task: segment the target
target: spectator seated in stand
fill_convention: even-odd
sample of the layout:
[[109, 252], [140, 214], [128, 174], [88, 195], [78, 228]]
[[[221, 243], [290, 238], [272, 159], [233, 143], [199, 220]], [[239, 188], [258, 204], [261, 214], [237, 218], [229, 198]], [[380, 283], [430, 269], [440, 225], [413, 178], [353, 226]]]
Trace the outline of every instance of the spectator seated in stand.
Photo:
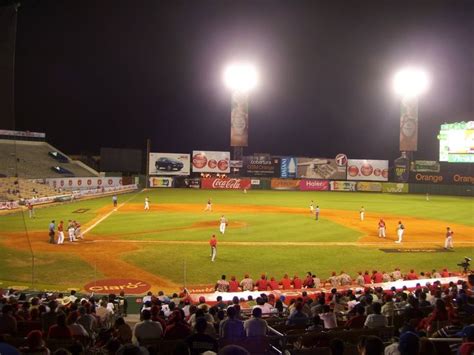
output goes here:
[[252, 311], [252, 317], [244, 322], [245, 333], [247, 337], [256, 337], [263, 336], [267, 335], [268, 331], [268, 325], [266, 321], [262, 319], [262, 310], [259, 308], [254, 308]]

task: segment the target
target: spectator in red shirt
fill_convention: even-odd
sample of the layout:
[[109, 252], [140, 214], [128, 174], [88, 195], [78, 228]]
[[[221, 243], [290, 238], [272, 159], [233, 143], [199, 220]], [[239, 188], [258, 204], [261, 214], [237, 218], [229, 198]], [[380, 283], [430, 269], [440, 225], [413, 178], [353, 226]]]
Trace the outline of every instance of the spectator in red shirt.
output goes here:
[[302, 287], [302, 280], [296, 275], [295, 274], [292, 282], [294, 290], [295, 289], [301, 289]]
[[364, 276], [363, 274], [364, 279], [364, 283], [366, 284], [370, 284], [372, 283], [372, 279], [371, 276], [370, 276], [368, 271], [365, 271]]
[[449, 271], [445, 268], [444, 268], [441, 273], [441, 277], [450, 277], [450, 275]]
[[70, 329], [66, 324], [66, 317], [64, 313], [59, 313], [57, 317], [57, 324], [53, 325], [49, 328], [48, 335], [48, 339], [72, 339], [73, 337], [72, 333]]
[[366, 321], [366, 316], [364, 315], [365, 311], [365, 307], [359, 304], [355, 306], [356, 315], [348, 320], [345, 325], [345, 328], [352, 329], [359, 329], [364, 327], [365, 319]]
[[283, 278], [281, 279], [280, 284], [284, 290], [287, 289], [291, 289], [291, 286], [292, 282], [290, 278], [289, 279], [288, 274], [285, 274]]
[[408, 281], [409, 280], [416, 280], [418, 279], [418, 275], [415, 273], [413, 269], [412, 270], [411, 268], [410, 273], [408, 273], [406, 277]]
[[239, 282], [237, 281], [235, 276], [231, 276], [231, 280], [229, 282], [229, 292], [238, 292], [239, 290]]
[[311, 288], [314, 287], [314, 281], [311, 272], [308, 272], [304, 281], [303, 282], [303, 286], [307, 288]]
[[268, 287], [268, 282], [265, 274], [262, 274], [260, 279], [256, 282], [257, 290], [260, 291], [266, 291]]
[[269, 284], [270, 289], [273, 290], [277, 290], [279, 289], [279, 285], [277, 281], [276, 281], [274, 277], [271, 277]]
[[383, 275], [379, 272], [375, 270], [374, 269], [372, 278], [375, 284], [376, 283], [382, 283], [383, 281]]
[[184, 312], [179, 309], [173, 311], [169, 318], [169, 324], [166, 328], [164, 338], [168, 340], [184, 339], [192, 333], [191, 327], [184, 321]]

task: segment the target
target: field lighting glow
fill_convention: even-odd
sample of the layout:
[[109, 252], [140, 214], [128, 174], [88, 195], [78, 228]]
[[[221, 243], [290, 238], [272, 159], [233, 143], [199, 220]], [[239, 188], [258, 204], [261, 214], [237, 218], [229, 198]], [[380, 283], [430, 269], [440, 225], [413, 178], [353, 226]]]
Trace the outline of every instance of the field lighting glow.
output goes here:
[[413, 98], [418, 96], [423, 93], [428, 89], [429, 83], [429, 78], [427, 73], [423, 69], [410, 67], [409, 68], [405, 68], [397, 72], [394, 77], [393, 84], [396, 93], [401, 96], [407, 98]]
[[230, 89], [236, 91], [250, 91], [257, 85], [258, 81], [258, 74], [257, 69], [253, 65], [246, 63], [240, 64], [232, 64], [226, 67], [224, 71], [224, 76], [223, 76], [225, 85]]

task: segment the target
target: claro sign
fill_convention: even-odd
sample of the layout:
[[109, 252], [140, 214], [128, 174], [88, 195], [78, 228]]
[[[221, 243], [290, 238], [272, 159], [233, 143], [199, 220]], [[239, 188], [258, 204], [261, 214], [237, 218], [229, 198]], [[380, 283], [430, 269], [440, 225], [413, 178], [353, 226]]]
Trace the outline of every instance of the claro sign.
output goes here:
[[423, 173], [415, 173], [417, 174], [412, 174], [411, 178], [411, 182], [420, 183], [443, 184], [470, 185], [474, 185], [474, 176], [465, 175], [461, 174], [445, 174]]
[[145, 293], [151, 289], [151, 285], [146, 282], [134, 279], [104, 279], [88, 283], [83, 287], [87, 292], [103, 294], [120, 293], [118, 292], [123, 291], [127, 294], [141, 294]]
[[251, 189], [251, 179], [229, 178], [230, 179], [224, 178], [225, 179], [219, 178], [202, 178], [201, 181], [201, 188], [204, 189]]

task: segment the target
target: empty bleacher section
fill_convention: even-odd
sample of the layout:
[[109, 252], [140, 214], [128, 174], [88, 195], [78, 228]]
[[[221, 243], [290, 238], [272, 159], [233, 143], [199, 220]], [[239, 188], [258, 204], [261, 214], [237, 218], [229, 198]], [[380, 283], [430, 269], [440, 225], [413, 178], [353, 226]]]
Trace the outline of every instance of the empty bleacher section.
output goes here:
[[54, 196], [58, 196], [58, 191], [50, 186], [25, 179], [14, 178], [12, 177], [5, 178], [0, 178], [0, 201], [16, 201], [22, 199], [27, 200], [34, 199], [38, 199], [43, 197]]
[[46, 142], [0, 139], [0, 176], [12, 177], [16, 176], [27, 179], [39, 179], [59, 177], [84, 177], [99, 176], [98, 172], [79, 161], [73, 161]]

